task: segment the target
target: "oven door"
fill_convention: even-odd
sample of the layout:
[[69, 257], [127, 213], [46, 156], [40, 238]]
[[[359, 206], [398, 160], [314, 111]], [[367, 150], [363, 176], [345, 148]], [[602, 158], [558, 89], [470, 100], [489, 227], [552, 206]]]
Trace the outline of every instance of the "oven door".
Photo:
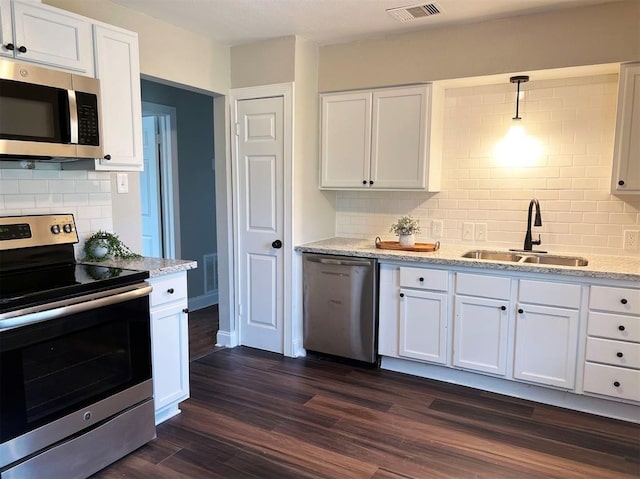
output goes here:
[[89, 428], [98, 427], [111, 417], [152, 397], [149, 304], [150, 287], [146, 282], [142, 284], [119, 288], [116, 292], [104, 292], [70, 300], [65, 305], [55, 304], [53, 308], [42, 311], [25, 310], [25, 314], [0, 321], [0, 471], [5, 466]]

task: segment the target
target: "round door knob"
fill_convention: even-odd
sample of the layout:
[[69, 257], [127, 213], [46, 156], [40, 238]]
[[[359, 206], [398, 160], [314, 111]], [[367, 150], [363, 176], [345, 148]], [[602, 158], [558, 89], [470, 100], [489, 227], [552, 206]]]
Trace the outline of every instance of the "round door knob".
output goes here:
[[20, 46], [18, 49], [19, 52], [21, 53], [25, 53], [27, 52], [27, 48], [24, 46]]
[[613, 384], [616, 388], [619, 387], [620, 387], [621, 383], [617, 381], [614, 381]]
[[622, 352], [619, 352], [615, 355], [619, 358], [622, 358], [624, 356]]
[[623, 325], [621, 325], [618, 327], [619, 331], [625, 331], [625, 326]]
[[15, 48], [14, 44], [10, 43], [9, 43], [5, 45], [4, 45], [7, 50], [11, 51], [15, 50]]
[[189, 309], [187, 308], [185, 308], [181, 311], [186, 314], [190, 313], [189, 312]]
[[404, 293], [400, 293], [399, 296], [402, 298], [405, 296]]
[[167, 293], [170, 294], [174, 294], [175, 290], [174, 292], [174, 288], [169, 288], [168, 290], [167, 288]]
[[282, 246], [283, 245], [281, 241], [280, 240], [276, 240], [272, 242], [272, 247], [276, 249], [280, 249]]
[[505, 311], [507, 309], [506, 306], [503, 305], [499, 308], [503, 311]]
[[423, 277], [419, 277], [419, 282], [424, 282], [424, 278]]
[[524, 310], [522, 309], [518, 309], [518, 313], [521, 314], [525, 313], [524, 312]]
[[107, 160], [111, 160], [111, 156], [112, 155], [108, 154], [104, 156], [104, 159]]
[[618, 183], [619, 186], [624, 186], [625, 182], [624, 180], [619, 180]]
[[628, 302], [629, 301], [625, 298], [623, 298], [620, 300], [621, 304], [626, 305]]

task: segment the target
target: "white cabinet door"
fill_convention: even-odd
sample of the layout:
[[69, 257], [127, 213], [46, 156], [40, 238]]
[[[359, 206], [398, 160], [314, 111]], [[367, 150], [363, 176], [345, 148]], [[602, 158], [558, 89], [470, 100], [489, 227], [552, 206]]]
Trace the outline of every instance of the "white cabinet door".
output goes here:
[[150, 299], [153, 385], [156, 422], [157, 424], [179, 413], [179, 403], [189, 397], [189, 356], [186, 271], [173, 274], [152, 278], [147, 281], [154, 287]]
[[621, 64], [620, 72], [614, 153], [611, 192], [615, 194], [640, 194], [640, 63]]
[[355, 93], [329, 94], [321, 95], [322, 124], [321, 131], [321, 187], [332, 188], [360, 188], [368, 186], [370, 178], [371, 118], [371, 92], [357, 92]]
[[419, 291], [408, 289], [400, 289], [400, 313], [398, 355], [400, 356], [443, 364], [446, 364], [447, 338], [447, 294], [427, 291]]
[[509, 322], [509, 302], [505, 300], [455, 295], [454, 340], [453, 364], [458, 367], [502, 376], [506, 375]]
[[567, 389], [574, 389], [575, 379], [579, 310], [528, 304], [519, 304], [517, 309], [514, 366], [514, 378]]
[[427, 127], [429, 108], [429, 99], [430, 85], [377, 91], [373, 93], [372, 114], [372, 138], [370, 183], [374, 188], [397, 189], [425, 189], [425, 168], [427, 160]]
[[7, 49], [7, 44], [13, 44], [13, 33], [11, 9], [11, 4], [10, 0], [0, 0], [0, 39], [1, 43], [0, 48], [0, 56], [13, 57], [14, 55], [14, 50]]
[[141, 99], [138, 42], [137, 34], [114, 28], [109, 28], [103, 25], [94, 25], [94, 34], [96, 61], [96, 76], [101, 81], [102, 130], [105, 158], [96, 161], [96, 170], [143, 171]]
[[[14, 1], [10, 3], [13, 8], [13, 39], [9, 41], [10, 36], [6, 31], [6, 2], [2, 4], [2, 32], [3, 40], [2, 53], [6, 56], [12, 56], [19, 59], [75, 71], [91, 76], [94, 74], [91, 24], [89, 20], [69, 12], [39, 3]], [[7, 49], [8, 44], [13, 44], [13, 50]]]

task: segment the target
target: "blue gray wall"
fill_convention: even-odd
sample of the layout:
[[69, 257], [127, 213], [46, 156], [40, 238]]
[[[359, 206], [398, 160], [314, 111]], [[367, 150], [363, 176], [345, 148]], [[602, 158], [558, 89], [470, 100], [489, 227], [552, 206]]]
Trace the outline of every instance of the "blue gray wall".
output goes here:
[[143, 79], [141, 83], [142, 101], [176, 107], [177, 116], [178, 172], [179, 185], [181, 258], [198, 261], [198, 269], [188, 272], [188, 281], [190, 307], [194, 304], [201, 307], [211, 304], [211, 298], [205, 298], [205, 273], [204, 256], [217, 252], [216, 229], [214, 151], [213, 124], [213, 97]]

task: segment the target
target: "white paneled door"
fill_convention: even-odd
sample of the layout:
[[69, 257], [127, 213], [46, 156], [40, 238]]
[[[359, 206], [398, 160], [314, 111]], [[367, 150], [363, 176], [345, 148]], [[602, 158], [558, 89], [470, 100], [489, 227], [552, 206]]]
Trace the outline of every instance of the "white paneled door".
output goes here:
[[283, 308], [284, 252], [283, 248], [284, 228], [284, 180], [283, 97], [272, 97], [237, 101], [236, 131], [238, 171], [239, 288], [240, 344], [283, 354], [284, 341], [283, 328]]

